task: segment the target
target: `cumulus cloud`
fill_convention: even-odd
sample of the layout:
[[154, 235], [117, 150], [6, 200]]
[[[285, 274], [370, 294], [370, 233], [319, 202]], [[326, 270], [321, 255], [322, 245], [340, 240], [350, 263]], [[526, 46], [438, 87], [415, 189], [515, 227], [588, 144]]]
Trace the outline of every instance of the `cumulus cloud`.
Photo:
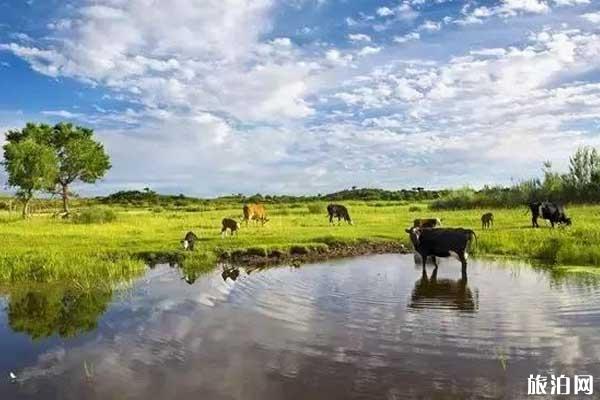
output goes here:
[[[106, 180], [93, 190], [103, 191], [148, 186], [164, 191], [209, 195], [236, 192], [274, 192], [305, 193], [355, 185], [394, 187], [412, 185], [438, 186], [508, 180], [510, 176], [530, 175], [543, 159], [565, 160], [576, 145], [597, 143], [589, 127], [598, 126], [600, 87], [595, 78], [600, 68], [600, 40], [592, 25], [599, 22], [593, 9], [583, 0], [504, 0], [483, 6], [469, 3], [452, 16], [419, 16], [427, 2], [411, 0], [354, 15], [335, 27], [344, 31], [332, 40], [324, 27], [311, 23], [310, 31], [293, 28], [300, 36], [274, 27], [275, 2], [268, 0], [206, 0], [177, 0], [145, 10], [145, 0], [97, 0], [87, 2], [48, 25], [48, 39], [13, 39], [0, 48], [28, 61], [34, 70], [54, 78], [70, 77], [107, 90], [107, 97], [126, 103], [116, 109], [96, 107], [94, 113], [67, 106], [47, 106], [38, 114], [45, 120], [69, 119], [93, 126], [111, 153], [114, 166]], [[540, 18], [539, 26], [497, 37], [486, 47], [486, 23], [506, 26], [503, 19], [512, 17], [522, 22]], [[554, 7], [579, 7], [584, 11], [570, 19], [572, 25], [552, 24]], [[514, 152], [515, 148], [545, 148], [544, 152]], [[462, 25], [439, 31], [452, 22]], [[297, 6], [306, 7], [315, 2], [305, 2]], [[390, 29], [387, 36], [376, 32]]]
[[144, 0], [117, 2], [110, 0], [101, 0], [85, 5], [69, 20], [59, 20], [51, 26], [56, 30], [54, 40], [47, 46], [22, 45], [15, 43], [3, 44], [1, 48], [29, 61], [35, 70], [50, 76], [66, 76], [105, 86], [141, 101], [148, 107], [189, 108], [220, 113], [224, 112], [240, 119], [270, 120], [282, 117], [301, 118], [311, 114], [311, 107], [303, 100], [309, 89], [306, 82], [313, 66], [298, 61], [293, 55], [293, 44], [289, 38], [278, 38], [266, 43], [260, 41], [260, 35], [269, 30], [268, 13], [272, 5], [270, 0], [209, 0], [201, 4], [192, 0], [177, 0], [148, 8]]

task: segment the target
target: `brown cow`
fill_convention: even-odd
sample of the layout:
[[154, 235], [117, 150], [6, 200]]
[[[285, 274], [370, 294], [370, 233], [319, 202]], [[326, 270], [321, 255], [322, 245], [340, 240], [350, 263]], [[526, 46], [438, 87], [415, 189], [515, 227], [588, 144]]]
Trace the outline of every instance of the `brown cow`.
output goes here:
[[442, 226], [441, 221], [439, 218], [432, 218], [426, 219], [420, 218], [422, 219], [415, 219], [413, 225], [414, 227], [419, 228], [433, 228], [438, 226]]
[[243, 206], [243, 215], [244, 215], [243, 219], [247, 226], [250, 220], [259, 221], [263, 225], [269, 221], [267, 217], [265, 206], [261, 204], [248, 204]]

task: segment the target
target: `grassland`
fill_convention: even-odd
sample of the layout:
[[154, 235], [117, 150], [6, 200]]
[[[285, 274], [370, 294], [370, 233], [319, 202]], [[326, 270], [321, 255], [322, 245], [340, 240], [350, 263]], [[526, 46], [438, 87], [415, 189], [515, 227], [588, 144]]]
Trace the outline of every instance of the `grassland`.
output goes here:
[[[430, 211], [425, 204], [406, 204], [395, 202], [347, 202], [355, 225], [329, 226], [324, 205], [306, 204], [267, 205], [271, 221], [264, 226], [243, 226], [237, 237], [220, 238], [220, 222], [223, 217], [241, 218], [241, 205], [235, 204], [217, 210], [195, 211], [165, 211], [160, 209], [114, 210], [118, 216], [114, 222], [100, 224], [81, 224], [53, 217], [49, 214], [37, 215], [28, 220], [21, 220], [16, 213], [0, 212], [0, 282], [4, 284], [24, 280], [42, 282], [71, 280], [82, 286], [93, 285], [100, 280], [113, 281], [128, 279], [140, 272], [148, 260], [160, 260], [164, 256], [174, 258], [189, 266], [207, 268], [215, 264], [217, 254], [238, 249], [256, 249], [288, 251], [292, 246], [318, 247], [325, 248], [332, 243], [351, 243], [359, 240], [382, 241], [399, 241], [408, 245], [408, 238], [404, 231], [415, 217], [441, 217], [445, 226], [458, 226], [474, 228], [478, 238], [474, 253], [480, 255], [497, 255], [533, 259], [558, 265], [596, 266], [600, 264], [600, 206], [574, 206], [567, 209], [574, 222], [572, 227], [553, 229], [543, 227], [535, 230], [530, 228], [530, 216], [525, 208], [492, 210], [495, 215], [495, 227], [487, 232], [480, 229], [480, 215], [487, 210], [449, 211]], [[193, 231], [201, 238], [192, 255], [179, 250], [179, 241], [189, 229]]]

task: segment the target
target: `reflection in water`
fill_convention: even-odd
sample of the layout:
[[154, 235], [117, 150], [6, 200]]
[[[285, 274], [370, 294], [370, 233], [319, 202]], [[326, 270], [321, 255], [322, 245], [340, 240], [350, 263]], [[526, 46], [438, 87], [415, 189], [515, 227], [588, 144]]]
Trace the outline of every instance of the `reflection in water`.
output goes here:
[[112, 297], [112, 291], [95, 291], [89, 292], [71, 288], [56, 287], [50, 288], [42, 288], [19, 290], [10, 294], [7, 313], [9, 325], [14, 331], [26, 333], [33, 339], [45, 338], [57, 334], [63, 338], [71, 337], [94, 330], [97, 326], [98, 319], [105, 311]]
[[[127, 291], [127, 296], [115, 296], [109, 307], [110, 293], [87, 296], [64, 289], [52, 290], [41, 296], [38, 289], [12, 293], [0, 303], [0, 377], [16, 372], [17, 385], [0, 379], [0, 399], [211, 399], [312, 399], [504, 399], [525, 398], [528, 374], [585, 374], [600, 376], [600, 292], [598, 282], [559, 281], [547, 272], [513, 264], [470, 261], [469, 283], [453, 279], [461, 267], [451, 262], [428, 275], [414, 268], [411, 255], [383, 255], [302, 266], [252, 270], [220, 268], [194, 276], [194, 285], [188, 285], [182, 280], [191, 270], [156, 266]], [[41, 338], [35, 343], [17, 331]], [[58, 340], [51, 334], [78, 336]]]
[[427, 276], [427, 271], [423, 268], [421, 279], [416, 281], [414, 287], [408, 307], [417, 309], [424, 308], [442, 308], [455, 309], [463, 311], [477, 311], [478, 307], [478, 299], [474, 297], [472, 291], [467, 285], [467, 280], [463, 278], [455, 280], [451, 279], [437, 279], [438, 267], [434, 267], [430, 277]]

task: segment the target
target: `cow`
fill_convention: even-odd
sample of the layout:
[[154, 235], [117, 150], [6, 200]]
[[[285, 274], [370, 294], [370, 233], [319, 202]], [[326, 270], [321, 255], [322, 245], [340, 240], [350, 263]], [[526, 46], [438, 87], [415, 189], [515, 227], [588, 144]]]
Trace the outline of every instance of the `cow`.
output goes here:
[[482, 229], [488, 229], [492, 227], [493, 225], [494, 220], [494, 216], [493, 213], [489, 212], [484, 214], [481, 217]]
[[423, 269], [426, 269], [426, 262], [428, 257], [432, 256], [433, 262], [437, 269], [437, 262], [436, 257], [448, 257], [455, 254], [461, 262], [463, 279], [467, 278], [467, 249], [471, 241], [476, 237], [474, 232], [470, 229], [456, 228], [438, 228], [434, 229], [426, 228], [413, 227], [405, 230], [409, 235], [415, 251], [421, 255]]
[[186, 250], [193, 251], [195, 243], [198, 239], [198, 238], [193, 232], [189, 231], [185, 236], [183, 240], [181, 240], [181, 243], [184, 250]]
[[237, 221], [230, 218], [225, 218], [222, 220], [222, 224], [221, 235], [223, 237], [227, 235], [227, 230], [229, 229], [231, 235], [236, 234], [236, 236], [239, 228], [239, 224]]
[[533, 202], [528, 205], [532, 214], [532, 228], [540, 227], [537, 221], [540, 216], [544, 219], [550, 221], [552, 228], [554, 228], [555, 224], [560, 224], [571, 225], [572, 223], [571, 219], [566, 216], [565, 210], [563, 206], [552, 202], [545, 201], [543, 202]]
[[421, 218], [419, 219], [415, 219], [413, 222], [413, 227], [424, 228], [434, 228], [442, 225], [441, 220], [440, 218]]
[[338, 224], [340, 224], [342, 219], [346, 221], [348, 224], [353, 225], [353, 223], [348, 211], [348, 210], [345, 206], [337, 204], [330, 204], [327, 206], [327, 210], [329, 218], [329, 223], [333, 225], [333, 218], [338, 218]]
[[261, 204], [246, 204], [243, 208], [243, 221], [245, 221], [247, 226], [250, 220], [253, 220], [259, 222], [263, 225], [267, 223], [269, 220], [267, 217], [265, 206]]

